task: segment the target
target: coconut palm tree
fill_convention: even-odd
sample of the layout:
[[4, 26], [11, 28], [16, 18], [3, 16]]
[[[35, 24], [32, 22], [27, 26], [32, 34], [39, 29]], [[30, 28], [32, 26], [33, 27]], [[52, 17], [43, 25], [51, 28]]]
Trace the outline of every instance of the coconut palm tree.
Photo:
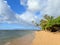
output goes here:
[[46, 29], [51, 26], [51, 24], [54, 18], [52, 17], [54, 16], [50, 16], [46, 15], [43, 17], [45, 18], [40, 21], [40, 26], [43, 27], [41, 28], [45, 30]]

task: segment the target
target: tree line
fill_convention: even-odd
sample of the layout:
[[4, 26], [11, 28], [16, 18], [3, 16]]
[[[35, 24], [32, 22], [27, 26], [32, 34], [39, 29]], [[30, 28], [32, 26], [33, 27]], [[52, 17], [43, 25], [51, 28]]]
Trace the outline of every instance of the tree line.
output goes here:
[[[36, 25], [37, 26], [41, 26], [42, 30], [47, 30], [53, 32], [60, 31], [60, 16], [56, 18], [52, 17], [54, 16], [48, 16], [47, 13], [44, 17], [44, 19], [41, 19], [39, 24], [35, 23]], [[33, 21], [32, 21], [33, 23], [35, 22]]]

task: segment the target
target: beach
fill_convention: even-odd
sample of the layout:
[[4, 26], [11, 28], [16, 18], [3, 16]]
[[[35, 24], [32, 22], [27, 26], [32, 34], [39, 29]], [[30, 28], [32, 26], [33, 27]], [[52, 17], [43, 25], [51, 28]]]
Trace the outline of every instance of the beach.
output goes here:
[[36, 31], [35, 33], [35, 37], [32, 43], [32, 45], [60, 45], [60, 32], [55, 32], [54, 34], [54, 32], [42, 31]]
[[29, 33], [31, 34], [28, 34], [19, 38], [14, 39], [4, 44], [7, 45], [32, 45], [32, 42], [34, 38], [34, 33]]
[[60, 32], [55, 32], [43, 31], [34, 31], [34, 32], [26, 35], [19, 38], [17, 38], [6, 43], [4, 44], [7, 45], [60, 45]]
[[31, 44], [32, 41], [34, 36], [34, 31], [32, 31], [24, 30], [26, 31], [22, 30], [0, 30], [0, 45], [22, 45], [27, 44], [25, 45]]

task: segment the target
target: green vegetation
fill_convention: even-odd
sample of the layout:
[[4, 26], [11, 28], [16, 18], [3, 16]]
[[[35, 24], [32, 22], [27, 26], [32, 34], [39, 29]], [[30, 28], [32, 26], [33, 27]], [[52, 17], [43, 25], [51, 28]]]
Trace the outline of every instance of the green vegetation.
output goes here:
[[48, 30], [52, 32], [60, 31], [60, 16], [56, 18], [55, 18], [52, 16], [45, 15], [44, 18], [45, 19], [41, 19], [40, 24], [36, 24], [37, 26], [41, 26], [42, 28], [42, 30]]

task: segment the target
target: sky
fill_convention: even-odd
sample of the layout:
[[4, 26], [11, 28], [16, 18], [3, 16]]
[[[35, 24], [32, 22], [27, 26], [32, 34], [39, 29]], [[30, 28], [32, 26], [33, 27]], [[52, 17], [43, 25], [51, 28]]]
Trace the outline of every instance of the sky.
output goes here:
[[38, 22], [42, 19], [45, 14], [49, 14], [47, 15], [56, 17], [60, 16], [60, 0], [0, 0], [0, 30], [3, 29], [35, 29], [36, 30], [41, 29], [39, 27], [35, 26], [36, 25], [31, 22], [33, 21]]

